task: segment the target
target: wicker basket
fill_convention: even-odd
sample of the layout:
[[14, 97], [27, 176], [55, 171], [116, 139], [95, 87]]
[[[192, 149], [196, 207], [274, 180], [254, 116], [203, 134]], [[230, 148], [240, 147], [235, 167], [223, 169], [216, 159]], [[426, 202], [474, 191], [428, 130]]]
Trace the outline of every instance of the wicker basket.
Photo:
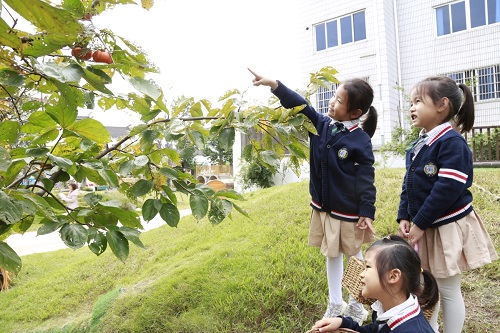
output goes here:
[[356, 299], [359, 303], [371, 305], [375, 300], [366, 298], [361, 295], [362, 287], [360, 279], [360, 275], [364, 268], [364, 262], [352, 255], [349, 260], [348, 264], [344, 271], [342, 282], [343, 287], [347, 289], [354, 299]]
[[[360, 274], [364, 269], [364, 262], [361, 260], [351, 255], [348, 264], [344, 272], [342, 283], [343, 287], [347, 289], [354, 299], [363, 304], [371, 305], [375, 300], [363, 297], [361, 293], [362, 289], [360, 278]], [[430, 321], [435, 308], [423, 310], [423, 314], [428, 321]]]

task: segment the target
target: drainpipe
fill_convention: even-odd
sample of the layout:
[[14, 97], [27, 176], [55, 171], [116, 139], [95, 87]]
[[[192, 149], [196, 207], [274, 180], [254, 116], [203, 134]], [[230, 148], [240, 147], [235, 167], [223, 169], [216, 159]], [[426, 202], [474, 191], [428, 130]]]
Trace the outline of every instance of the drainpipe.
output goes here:
[[398, 108], [399, 106], [398, 114], [400, 126], [403, 130], [405, 127], [403, 107], [403, 102], [404, 98], [402, 88], [401, 60], [400, 57], [399, 33], [399, 24], [397, 10], [397, 5], [396, 0], [393, 0], [394, 23], [395, 29], [396, 46], [397, 66], [397, 70], [399, 90], [399, 97]]
[[384, 123], [384, 109], [382, 95], [382, 87], [381, 68], [380, 45], [379, 28], [378, 24], [380, 23], [378, 12], [378, 4], [379, 0], [374, 0], [373, 2], [375, 10], [375, 23], [376, 49], [377, 76], [377, 83], [376, 83], [378, 90], [379, 102], [379, 106], [381, 111], [379, 114], [381, 126], [380, 125], [381, 131], [381, 142], [382, 146], [385, 142]]

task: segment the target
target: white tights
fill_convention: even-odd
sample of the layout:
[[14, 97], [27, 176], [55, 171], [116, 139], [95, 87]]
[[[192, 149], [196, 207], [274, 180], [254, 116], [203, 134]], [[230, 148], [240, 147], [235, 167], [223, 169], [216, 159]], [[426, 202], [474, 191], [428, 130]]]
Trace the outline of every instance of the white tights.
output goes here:
[[[440, 295], [440, 300], [442, 304], [443, 317], [443, 333], [452, 333], [461, 332], [465, 321], [465, 306], [461, 291], [461, 273], [452, 277], [436, 279]], [[437, 315], [439, 311], [439, 307], [438, 305], [430, 321], [432, 327], [437, 333]]]
[[[329, 303], [340, 304], [343, 302], [342, 295], [342, 283], [341, 285], [343, 274], [343, 253], [336, 257], [326, 257], [326, 263], [327, 277], [329, 293]], [[349, 298], [349, 303], [359, 311], [363, 305], [358, 302], [351, 296]], [[359, 259], [363, 259], [361, 250], [354, 256]], [[347, 260], [351, 257], [346, 255], [346, 256]]]

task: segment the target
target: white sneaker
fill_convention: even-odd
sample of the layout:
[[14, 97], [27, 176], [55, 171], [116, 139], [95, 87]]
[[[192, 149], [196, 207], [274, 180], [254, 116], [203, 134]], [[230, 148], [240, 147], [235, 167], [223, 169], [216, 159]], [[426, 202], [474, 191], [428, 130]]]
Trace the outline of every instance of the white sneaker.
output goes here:
[[348, 304], [343, 315], [345, 317], [350, 317], [356, 322], [360, 325], [361, 325], [367, 320], [368, 316], [368, 312], [360, 303], [361, 307], [361, 310], [360, 308], [353, 305], [354, 304]]
[[345, 310], [347, 306], [347, 305], [344, 301], [340, 304], [337, 304], [330, 302], [324, 315], [323, 318], [334, 318], [343, 315]]

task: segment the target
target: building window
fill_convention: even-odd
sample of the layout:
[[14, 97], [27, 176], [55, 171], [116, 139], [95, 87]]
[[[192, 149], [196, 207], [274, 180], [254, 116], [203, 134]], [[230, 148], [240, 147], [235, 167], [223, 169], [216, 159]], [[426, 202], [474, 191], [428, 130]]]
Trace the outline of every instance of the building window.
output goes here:
[[330, 48], [338, 46], [340, 40], [340, 44], [346, 44], [366, 39], [366, 32], [365, 11], [355, 13], [322, 23], [318, 24], [314, 26], [316, 45], [316, 51], [321, 51], [327, 48]]
[[[500, 22], [500, 0], [462, 0], [441, 6], [436, 8], [436, 15], [437, 35], [441, 36], [477, 27]], [[471, 18], [468, 21], [467, 17]]]
[[470, 87], [474, 97], [474, 101], [481, 101], [500, 98], [500, 65], [495, 65], [487, 67], [469, 70], [461, 72], [449, 73], [445, 75], [455, 80], [458, 83], [462, 83], [466, 84]]
[[327, 88], [320, 86], [316, 93], [316, 108], [317, 112], [324, 113], [328, 113], [329, 107], [329, 102], [332, 97], [333, 97], [336, 90], [337, 86], [338, 85], [334, 84], [329, 88]]

